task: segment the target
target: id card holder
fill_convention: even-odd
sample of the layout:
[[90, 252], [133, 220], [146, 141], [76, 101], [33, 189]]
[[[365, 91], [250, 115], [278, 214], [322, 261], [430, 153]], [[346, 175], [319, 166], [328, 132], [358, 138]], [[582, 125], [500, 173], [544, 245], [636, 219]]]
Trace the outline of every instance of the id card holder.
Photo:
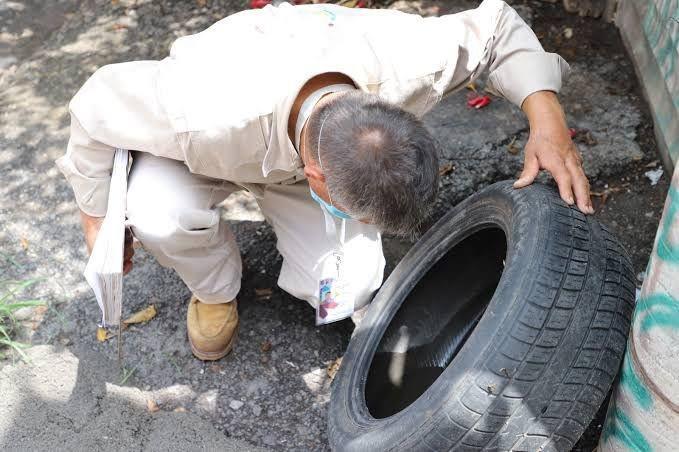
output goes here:
[[[334, 262], [334, 271], [328, 271], [323, 273], [329, 276], [320, 278], [318, 292], [319, 303], [316, 310], [316, 326], [330, 323], [344, 319], [351, 316], [354, 312], [355, 302], [354, 295], [348, 282], [342, 278], [343, 274], [342, 270], [343, 260], [343, 256], [341, 252], [336, 251], [331, 255]], [[329, 270], [330, 265], [324, 266]]]

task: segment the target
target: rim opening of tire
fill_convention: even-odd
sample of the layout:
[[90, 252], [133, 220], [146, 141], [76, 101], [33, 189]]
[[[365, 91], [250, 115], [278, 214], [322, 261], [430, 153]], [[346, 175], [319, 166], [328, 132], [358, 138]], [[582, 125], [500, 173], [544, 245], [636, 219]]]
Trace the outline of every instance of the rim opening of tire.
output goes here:
[[500, 228], [482, 229], [471, 235], [449, 250], [420, 280], [398, 310], [381, 339], [370, 367], [365, 389], [366, 404], [371, 415], [376, 418], [385, 418], [397, 413], [411, 404], [432, 385], [454, 358], [479, 321], [492, 297], [503, 272], [507, 246], [504, 232]]

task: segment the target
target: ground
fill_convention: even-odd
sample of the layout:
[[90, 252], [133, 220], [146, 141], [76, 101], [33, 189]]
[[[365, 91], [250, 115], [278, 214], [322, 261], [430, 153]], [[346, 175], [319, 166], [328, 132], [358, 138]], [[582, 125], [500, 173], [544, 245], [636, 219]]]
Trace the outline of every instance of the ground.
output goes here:
[[[28, 364], [10, 359], [0, 363], [0, 445], [3, 449], [92, 448], [187, 450], [202, 444], [213, 449], [327, 450], [326, 412], [330, 388], [328, 369], [345, 350], [353, 327], [349, 321], [315, 328], [312, 309], [275, 287], [280, 260], [272, 232], [246, 196], [230, 199], [225, 215], [233, 225], [243, 253], [245, 270], [239, 308], [242, 322], [239, 342], [233, 354], [213, 365], [194, 360], [187, 345], [184, 318], [189, 293], [173, 272], [158, 265], [151, 256], [138, 249], [134, 271], [125, 280], [125, 315], [155, 303], [159, 315], [147, 324], [128, 328], [124, 333], [122, 367], [117, 366], [115, 339], [100, 344], [95, 338], [98, 307], [82, 276], [86, 255], [71, 191], [53, 163], [63, 153], [68, 136], [67, 102], [95, 69], [105, 64], [130, 60], [164, 58], [174, 38], [201, 30], [219, 18], [246, 7], [246, 1], [187, 0], [183, 1], [62, 0], [49, 2], [0, 1], [0, 280], [40, 278], [26, 296], [44, 299], [47, 307], [20, 311], [21, 337], [34, 344]], [[561, 96], [596, 195], [597, 218], [611, 227], [631, 255], [641, 283], [667, 188], [667, 174], [654, 186], [643, 173], [659, 166], [648, 108], [643, 101], [635, 74], [613, 24], [564, 14], [558, 6], [540, 2], [515, 2], [518, 11], [532, 26], [548, 51], [557, 51], [571, 63], [572, 74]], [[529, 128], [519, 109], [496, 97], [488, 107], [478, 110], [466, 108], [466, 91], [446, 99], [424, 119], [441, 144], [443, 152], [441, 193], [436, 212], [437, 218], [465, 197], [495, 181], [517, 176]], [[475, 6], [477, 2], [458, 0], [435, 2], [398, 2], [400, 8], [415, 8], [425, 14], [453, 12]], [[410, 244], [387, 237], [385, 248], [390, 270]], [[597, 417], [575, 450], [592, 450], [596, 444], [603, 417]]]

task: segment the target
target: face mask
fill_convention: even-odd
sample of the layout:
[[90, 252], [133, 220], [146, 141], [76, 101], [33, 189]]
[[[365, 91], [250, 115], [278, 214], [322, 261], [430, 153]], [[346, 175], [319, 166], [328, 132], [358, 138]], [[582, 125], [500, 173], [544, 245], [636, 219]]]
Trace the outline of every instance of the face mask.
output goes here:
[[352, 217], [346, 213], [338, 209], [331, 204], [330, 204], [325, 201], [319, 196], [310, 188], [311, 197], [324, 209], [329, 213], [335, 217], [344, 220], [350, 220]]

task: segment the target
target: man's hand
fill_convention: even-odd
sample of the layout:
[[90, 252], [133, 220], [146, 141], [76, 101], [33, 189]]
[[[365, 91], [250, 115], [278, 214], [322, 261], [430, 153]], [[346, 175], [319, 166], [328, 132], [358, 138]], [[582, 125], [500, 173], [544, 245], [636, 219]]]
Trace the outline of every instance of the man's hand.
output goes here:
[[542, 168], [551, 173], [558, 186], [561, 198], [570, 205], [576, 202], [578, 207], [583, 213], [590, 214], [594, 213], [591, 201], [589, 183], [582, 167], [582, 160], [577, 148], [571, 139], [566, 123], [563, 111], [554, 93], [550, 91], [539, 91], [528, 96], [523, 103], [522, 108], [528, 117], [530, 125], [530, 136], [525, 148], [525, 157], [523, 173], [514, 184], [514, 188], [522, 188], [532, 183]]
[[[89, 254], [91, 253], [103, 220], [101, 217], [92, 217], [81, 211], [80, 212], [82, 225]], [[132, 236], [130, 235], [128, 230], [126, 230], [124, 246], [123, 275], [127, 274], [132, 269], [132, 258], [134, 254], [134, 250], [132, 246]]]

